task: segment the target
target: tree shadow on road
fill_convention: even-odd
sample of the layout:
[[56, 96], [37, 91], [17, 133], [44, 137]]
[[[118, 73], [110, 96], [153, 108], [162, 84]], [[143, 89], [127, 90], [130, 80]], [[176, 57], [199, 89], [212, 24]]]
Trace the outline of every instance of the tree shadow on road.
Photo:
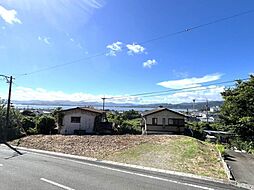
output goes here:
[[227, 161], [237, 161], [234, 159], [235, 157], [228, 154], [225, 154], [224, 156], [224, 160]]

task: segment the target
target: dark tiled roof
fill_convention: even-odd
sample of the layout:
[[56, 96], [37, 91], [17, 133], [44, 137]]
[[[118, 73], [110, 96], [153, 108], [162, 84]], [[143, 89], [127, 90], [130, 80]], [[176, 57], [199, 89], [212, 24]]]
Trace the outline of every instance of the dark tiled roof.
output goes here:
[[186, 117], [184, 114], [171, 110], [167, 108], [155, 108], [157, 109], [150, 110], [143, 113], [142, 115], [145, 116], [159, 112], [166, 110], [170, 112], [172, 112], [179, 115]]
[[88, 107], [75, 107], [77, 108], [72, 108], [60, 111], [63, 112], [70, 111], [78, 109], [90, 112], [101, 114], [105, 113], [105, 111], [100, 110]]

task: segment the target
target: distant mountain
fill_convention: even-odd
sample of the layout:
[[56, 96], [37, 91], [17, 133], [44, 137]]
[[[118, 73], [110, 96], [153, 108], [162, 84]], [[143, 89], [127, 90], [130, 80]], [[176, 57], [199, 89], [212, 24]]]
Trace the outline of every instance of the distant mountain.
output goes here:
[[[31, 106], [35, 105], [39, 105], [46, 106], [44, 105], [51, 106], [60, 106], [58, 107], [65, 106], [93, 106], [95, 107], [102, 106], [102, 102], [93, 102], [77, 101], [79, 102], [65, 100], [49, 101], [36, 100], [26, 101], [17, 101], [13, 100], [12, 102], [15, 104], [23, 105], [27, 105]], [[188, 103], [172, 104], [166, 103], [146, 104], [139, 104], [123, 103], [119, 103], [107, 102], [106, 100], [106, 107], [117, 107], [144, 108], [155, 108], [161, 106], [166, 107], [172, 109], [192, 109], [193, 107], [193, 103]], [[207, 103], [209, 107], [220, 106], [223, 104], [223, 101], [211, 101]], [[194, 106], [195, 106], [195, 109], [204, 109], [206, 105], [206, 102], [196, 102]]]
[[[174, 104], [163, 103], [159, 104], [149, 104], [144, 106], [147, 107], [157, 107], [161, 106], [166, 107], [172, 109], [193, 109], [193, 103], [184, 103]], [[210, 107], [221, 106], [223, 103], [223, 101], [209, 101], [208, 103], [208, 107]], [[207, 102], [197, 102], [194, 104], [194, 108], [197, 109], [204, 109], [206, 106]], [[140, 105], [141, 108], [144, 105]]]

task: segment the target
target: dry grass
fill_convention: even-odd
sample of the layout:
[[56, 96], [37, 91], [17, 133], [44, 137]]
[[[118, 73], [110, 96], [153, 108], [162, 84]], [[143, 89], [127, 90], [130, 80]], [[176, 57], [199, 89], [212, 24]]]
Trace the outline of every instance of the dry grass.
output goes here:
[[203, 175], [216, 178], [226, 179], [226, 175], [218, 158], [218, 152], [215, 146], [192, 138], [183, 136], [155, 135], [142, 136], [140, 135], [125, 135], [117, 136], [119, 135], [97, 136], [68, 136], [56, 135], [50, 136], [36, 135], [22, 138], [22, 139], [11, 142], [14, 146], [19, 142], [19, 146], [37, 149], [59, 152], [96, 158], [126, 163], [171, 170], [190, 173], [199, 175]]

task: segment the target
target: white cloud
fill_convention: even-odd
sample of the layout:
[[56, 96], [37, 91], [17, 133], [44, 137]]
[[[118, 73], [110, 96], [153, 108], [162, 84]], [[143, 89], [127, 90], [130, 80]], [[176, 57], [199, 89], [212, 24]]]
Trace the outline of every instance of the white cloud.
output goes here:
[[8, 10], [4, 8], [4, 7], [0, 5], [0, 15], [5, 22], [11, 24], [17, 23], [21, 24], [22, 23], [21, 20], [16, 17], [17, 13], [16, 10], [12, 9], [13, 10]]
[[[92, 94], [79, 92], [77, 93], [68, 94], [64, 92], [60, 91], [49, 91], [45, 89], [41, 88], [32, 89], [32, 88], [23, 87], [19, 86], [20, 87], [16, 87], [13, 91], [13, 95], [12, 99], [15, 100], [20, 100], [24, 101], [33, 100], [39, 100], [50, 101], [59, 100], [80, 101], [94, 101], [101, 102], [101, 97], [119, 97], [115, 99], [109, 99], [108, 102], [123, 103], [134, 103], [139, 102], [140, 98], [138, 97], [122, 96], [124, 97], [118, 98], [121, 96], [115, 95], [117, 96], [107, 95], [94, 95]], [[3, 92], [2, 96], [6, 98]], [[1, 90], [0, 92], [0, 97], [1, 95]]]
[[[144, 97], [137, 97], [125, 95], [124, 96], [118, 95], [113, 96], [109, 94], [103, 95], [95, 95], [87, 93], [77, 92], [79, 93], [73, 93], [69, 94], [62, 91], [49, 91], [45, 89], [41, 88], [35, 88], [35, 89], [24, 87], [18, 86], [20, 87], [14, 87], [12, 99], [15, 100], [24, 100], [22, 101], [31, 100], [42, 100], [49, 101], [58, 100], [81, 101], [88, 101], [86, 102], [94, 101], [101, 102], [101, 97], [114, 97], [116, 98], [106, 100], [108, 101], [106, 102], [123, 103], [150, 104], [153, 103], [172, 103], [174, 104], [186, 102], [192, 102], [193, 98], [197, 102], [209, 100], [209, 101], [216, 100], [222, 100], [220, 93], [224, 91], [224, 86], [219, 86], [211, 85], [207, 87], [200, 87], [194, 90], [186, 90], [179, 92], [172, 92], [172, 94], [162, 96]], [[0, 97], [6, 99], [8, 92], [8, 88], [0, 90]]]
[[116, 56], [116, 53], [121, 51], [122, 49], [122, 42], [118, 41], [116, 42], [108, 45], [105, 47], [109, 49], [109, 52], [105, 55], [110, 56]]
[[70, 38], [70, 41], [74, 42], [74, 39], [72, 38]]
[[212, 101], [219, 101], [223, 100], [221, 94], [219, 93], [223, 92], [225, 87], [223, 86], [218, 86], [210, 85], [212, 86], [205, 87], [201, 87], [197, 89], [196, 88], [192, 90], [186, 90], [179, 92], [171, 92], [173, 93], [169, 95], [159, 96], [155, 96], [147, 98], [145, 98], [140, 102], [144, 104], [157, 103], [169, 103], [176, 104], [186, 102], [192, 102], [194, 98], [196, 101], [197, 102], [203, 102], [207, 100]]
[[39, 36], [38, 39], [39, 41], [43, 41], [45, 43], [49, 45], [50, 43], [50, 38], [48, 37], [43, 37]]
[[172, 99], [179, 102], [191, 102], [194, 98], [197, 102], [200, 101], [205, 101], [206, 99], [210, 101], [218, 101], [222, 100], [222, 97], [220, 93], [223, 92], [225, 87], [224, 86], [220, 86], [210, 85], [212, 86], [196, 88], [190, 91], [187, 90], [182, 92], [178, 92], [172, 95]]
[[182, 79], [178, 80], [164, 81], [156, 84], [162, 86], [166, 88], [177, 89], [193, 87], [196, 87], [201, 86], [202, 83], [211, 82], [211, 81], [215, 81], [221, 78], [222, 75], [217, 73], [216, 74], [206, 75], [202, 77], [198, 78], [197, 77]]
[[127, 44], [126, 46], [128, 49], [128, 53], [129, 55], [138, 54], [145, 53], [145, 48], [142, 46], [138, 44], [132, 43], [134, 44]]
[[143, 63], [143, 67], [147, 68], [151, 68], [153, 65], [157, 64], [157, 61], [154, 59], [150, 60], [147, 60], [147, 61]]

